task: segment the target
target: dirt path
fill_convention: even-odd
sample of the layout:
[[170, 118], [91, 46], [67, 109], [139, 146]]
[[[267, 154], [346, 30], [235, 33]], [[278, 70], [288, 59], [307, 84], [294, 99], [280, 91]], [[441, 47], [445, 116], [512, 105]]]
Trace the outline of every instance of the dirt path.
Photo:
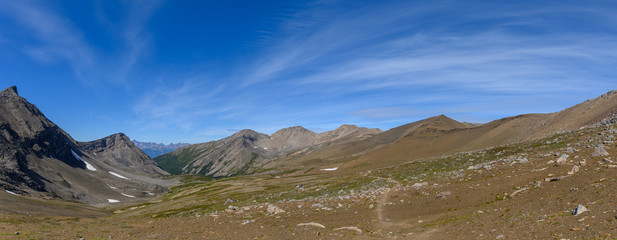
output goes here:
[[[413, 224], [408, 221], [400, 220], [402, 221], [393, 221], [387, 217], [385, 211], [385, 207], [389, 202], [394, 192], [403, 185], [398, 181], [390, 178], [382, 178], [378, 178], [384, 180], [394, 183], [394, 186], [386, 189], [382, 192], [377, 200], [375, 210], [374, 210], [378, 220], [380, 228], [385, 232], [397, 232], [404, 229], [410, 229], [414, 228], [418, 224]], [[437, 228], [432, 228], [425, 231], [418, 233], [411, 233], [405, 236], [405, 239], [417, 239], [421, 240], [428, 239], [433, 239], [432, 236], [441, 230]]]
[[398, 188], [402, 185], [399, 181], [389, 178], [380, 178], [382, 177], [378, 178], [384, 180], [391, 182], [395, 184], [395, 186], [388, 188], [384, 191], [381, 194], [376, 203], [377, 205], [375, 209], [375, 212], [377, 217], [379, 221], [382, 226], [387, 225], [392, 225], [393, 223], [385, 220], [388, 219], [384, 217], [384, 207], [388, 202], [391, 197], [393, 188]]

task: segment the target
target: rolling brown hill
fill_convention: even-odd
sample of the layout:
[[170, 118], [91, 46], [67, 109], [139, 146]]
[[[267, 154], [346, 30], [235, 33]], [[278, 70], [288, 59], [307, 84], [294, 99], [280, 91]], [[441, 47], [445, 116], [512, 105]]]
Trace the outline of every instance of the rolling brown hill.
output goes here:
[[311, 169], [315, 171], [326, 168], [338, 167], [337, 174], [345, 174], [374, 168], [391, 166], [418, 159], [486, 148], [507, 144], [511, 144], [540, 138], [560, 132], [575, 130], [603, 122], [615, 122], [617, 110], [617, 91], [611, 91], [603, 95], [558, 112], [545, 114], [526, 114], [497, 120], [477, 126], [458, 122], [443, 115], [429, 118], [394, 128], [361, 141], [343, 142], [334, 141], [329, 145], [306, 154], [289, 157], [285, 157], [267, 163], [261, 167], [267, 169], [278, 169], [283, 171]]

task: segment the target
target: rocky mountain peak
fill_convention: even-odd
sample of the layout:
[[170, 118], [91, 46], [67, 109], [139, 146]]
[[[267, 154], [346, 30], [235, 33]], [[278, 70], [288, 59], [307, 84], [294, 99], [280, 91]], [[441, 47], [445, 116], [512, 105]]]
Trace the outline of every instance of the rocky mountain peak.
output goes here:
[[128, 137], [123, 133], [116, 133], [105, 137], [91, 142], [91, 144], [99, 148], [112, 147], [123, 147], [129, 145], [134, 145], [131, 141], [129, 137]]
[[273, 136], [276, 135], [286, 133], [295, 133], [293, 132], [300, 133], [315, 133], [301, 126], [294, 126], [292, 127], [284, 128], [279, 130], [273, 134]]
[[444, 115], [440, 115], [432, 117], [431, 117], [421, 121], [424, 122], [425, 126], [433, 128], [444, 129], [464, 128], [467, 126], [466, 125]]
[[16, 86], [12, 86], [8, 88], [7, 88], [4, 90], [0, 91], [0, 96], [19, 96], [17, 91], [17, 87]]
[[358, 126], [350, 124], [344, 124], [342, 125], [336, 129], [334, 130], [343, 130], [356, 129], [360, 128]]
[[[125, 134], [119, 133], [91, 142], [78, 142], [43, 115], [37, 107], [18, 95], [16, 87], [10, 87], [0, 92], [0, 189], [9, 189], [20, 194], [43, 197], [58, 197], [90, 204], [109, 204], [108, 198], [127, 200], [141, 197], [148, 198], [150, 194], [161, 193], [166, 189], [159, 184], [165, 184], [159, 177], [166, 174], [157, 164], [134, 145]], [[132, 198], [120, 193], [129, 194]]]
[[232, 138], [244, 136], [251, 136], [258, 135], [259, 133], [253, 130], [249, 129], [245, 129], [240, 131], [239, 131], [235, 133], [231, 136]]

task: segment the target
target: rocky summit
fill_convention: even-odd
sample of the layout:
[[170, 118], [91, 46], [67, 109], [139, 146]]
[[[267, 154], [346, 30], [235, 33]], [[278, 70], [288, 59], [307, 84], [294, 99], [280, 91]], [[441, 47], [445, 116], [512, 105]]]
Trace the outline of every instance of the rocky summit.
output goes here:
[[334, 142], [338, 142], [362, 140], [382, 132], [378, 129], [361, 128], [353, 125], [344, 125], [334, 130], [318, 134], [300, 126], [285, 128], [278, 131], [269, 136], [265, 134], [246, 129], [238, 132], [229, 137], [216, 141], [182, 147], [173, 152], [156, 157], [155, 159], [165, 170], [175, 174], [197, 174], [215, 177], [223, 177], [241, 174], [255, 173], [262, 170], [261, 166], [268, 163], [272, 160], [291, 155], [305, 154]]
[[116, 202], [130, 202], [140, 198], [148, 198], [166, 192], [169, 182], [160, 180], [160, 177], [168, 174], [131, 142], [128, 137], [121, 133], [116, 134], [91, 142], [78, 142], [46, 117], [36, 106], [19, 96], [16, 87], [11, 87], [0, 92], [0, 187], [5, 191], [20, 195], [47, 198], [57, 198], [76, 201], [94, 205], [106, 205]]

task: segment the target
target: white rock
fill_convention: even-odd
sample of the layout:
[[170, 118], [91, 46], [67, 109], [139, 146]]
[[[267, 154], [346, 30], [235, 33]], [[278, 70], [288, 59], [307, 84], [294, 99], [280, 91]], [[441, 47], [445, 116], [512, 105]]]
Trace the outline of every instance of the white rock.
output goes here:
[[576, 216], [582, 213], [589, 211], [586, 207], [580, 204], [577, 206], [578, 207], [574, 209], [572, 213]]
[[272, 204], [269, 204], [267, 208], [267, 212], [273, 214], [285, 213], [286, 211]]
[[514, 191], [511, 195], [510, 193], [510, 197], [513, 197], [517, 194], [524, 191], [528, 190], [528, 188], [521, 188], [521, 189]]
[[338, 167], [333, 167], [335, 168], [331, 168], [319, 169], [322, 171], [334, 171], [338, 170]]
[[425, 186], [428, 186], [428, 183], [426, 182], [422, 182], [420, 183], [416, 183], [411, 186], [412, 187], [418, 189]]
[[301, 223], [296, 226], [310, 226], [322, 228], [325, 228], [325, 226], [321, 224], [313, 222], [308, 222], [310, 223]]
[[609, 154], [604, 148], [605, 147], [597, 147], [593, 150], [595, 151], [591, 154], [591, 157], [606, 156], [610, 155]]

